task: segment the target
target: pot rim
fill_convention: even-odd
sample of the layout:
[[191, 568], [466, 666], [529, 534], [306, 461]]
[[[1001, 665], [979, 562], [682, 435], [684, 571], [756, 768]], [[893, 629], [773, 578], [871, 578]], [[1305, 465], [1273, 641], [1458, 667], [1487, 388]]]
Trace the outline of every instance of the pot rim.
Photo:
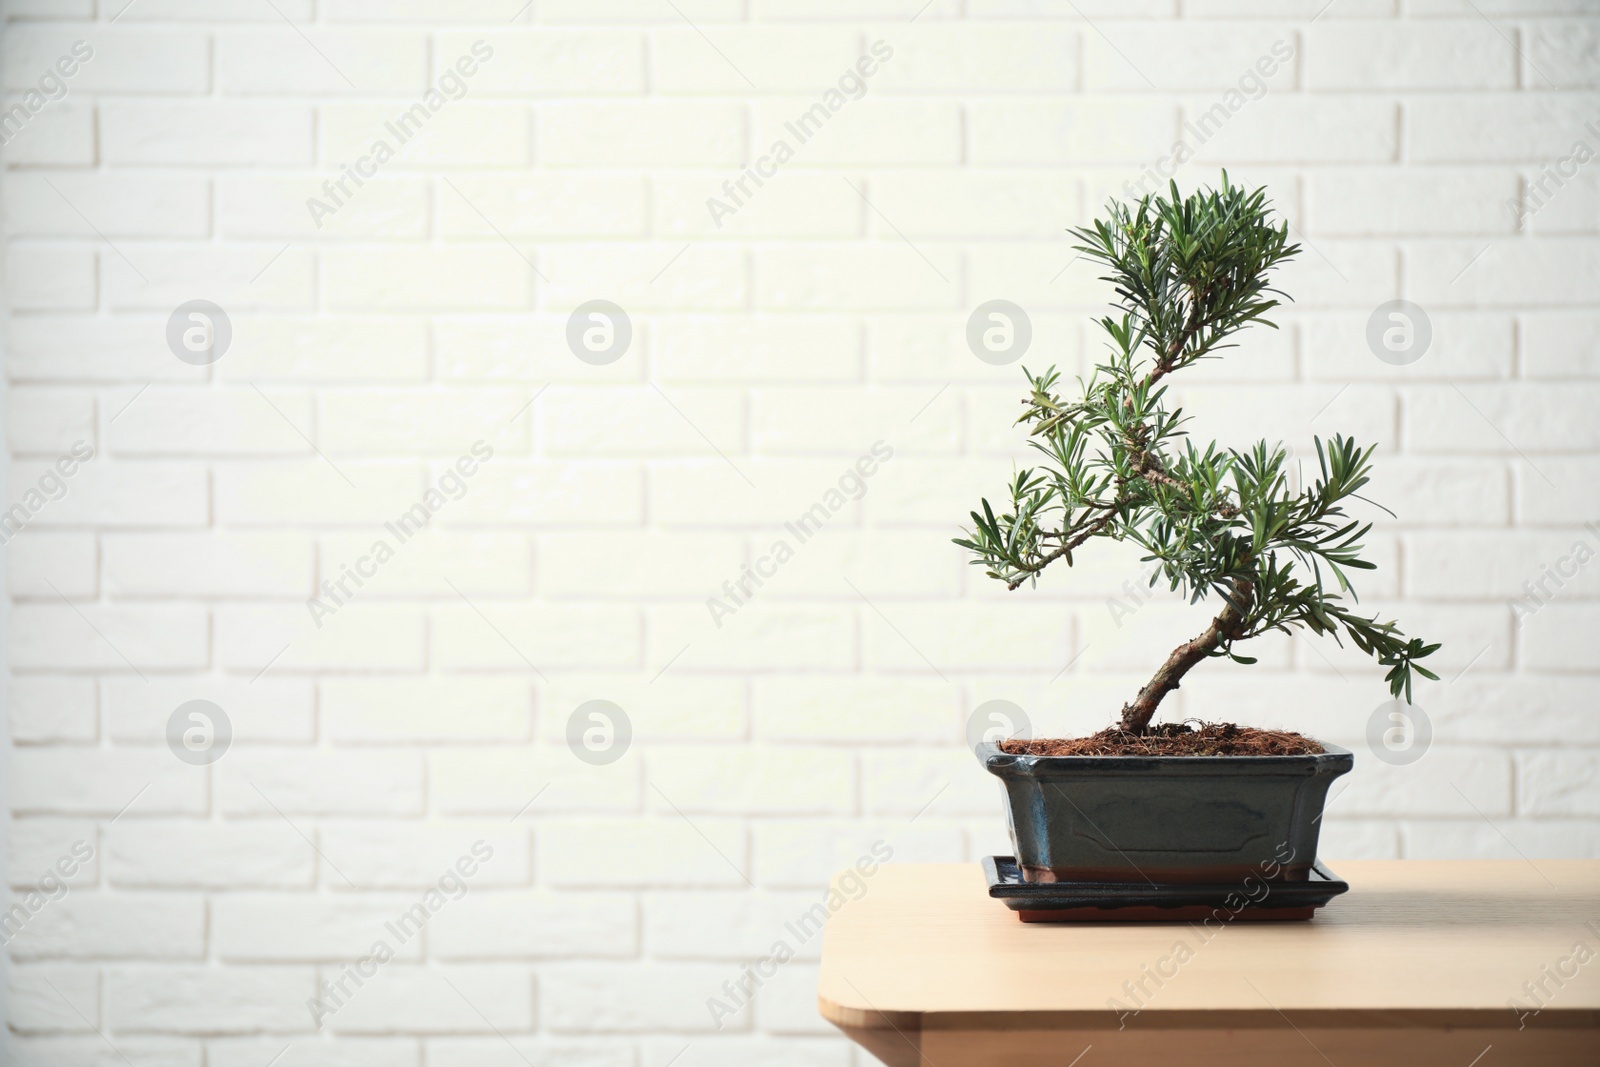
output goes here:
[[1175, 767], [1219, 767], [1227, 765], [1254, 766], [1264, 768], [1301, 766], [1326, 762], [1353, 763], [1355, 754], [1348, 748], [1329, 742], [1319, 741], [1325, 752], [1288, 755], [1228, 755], [1212, 756], [1178, 755], [1096, 755], [1087, 754], [1055, 755], [1014, 754], [1003, 752], [995, 742], [982, 742], [976, 747], [980, 760], [991, 770], [1008, 767], [1040, 768], [1094, 767], [1127, 769], [1152, 766]]

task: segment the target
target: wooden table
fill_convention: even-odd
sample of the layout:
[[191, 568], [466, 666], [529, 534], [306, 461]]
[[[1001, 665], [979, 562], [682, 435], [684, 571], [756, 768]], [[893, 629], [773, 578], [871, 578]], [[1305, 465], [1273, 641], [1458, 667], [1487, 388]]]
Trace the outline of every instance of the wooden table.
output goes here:
[[987, 894], [978, 865], [884, 865], [826, 924], [819, 987], [820, 1013], [890, 1067], [1046, 1064], [1066, 1067], [1083, 1053], [1082, 1066], [1270, 1064], [1351, 1067], [1385, 1064], [1449, 1067], [1600, 1064], [1600, 861], [1328, 861], [1353, 888], [1304, 922], [1024, 924]]

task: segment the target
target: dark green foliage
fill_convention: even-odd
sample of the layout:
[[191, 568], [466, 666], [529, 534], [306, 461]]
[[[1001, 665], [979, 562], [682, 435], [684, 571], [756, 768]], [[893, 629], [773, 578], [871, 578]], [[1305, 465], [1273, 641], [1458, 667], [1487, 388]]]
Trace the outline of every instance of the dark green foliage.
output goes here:
[[1369, 525], [1349, 519], [1342, 506], [1368, 483], [1374, 445], [1363, 448], [1343, 436], [1316, 441], [1318, 472], [1312, 484], [1291, 492], [1286, 450], [1261, 442], [1244, 451], [1194, 444], [1186, 435], [1182, 410], [1165, 408], [1166, 376], [1225, 349], [1233, 332], [1266, 318], [1282, 294], [1267, 285], [1269, 271], [1301, 250], [1288, 242], [1286, 222], [1274, 226], [1264, 189], [1247, 192], [1230, 184], [1224, 172], [1221, 187], [1182, 197], [1173, 183], [1170, 198], [1146, 196], [1133, 206], [1112, 202], [1107, 218], [1074, 232], [1080, 253], [1104, 266], [1117, 294], [1117, 314], [1099, 321], [1110, 342], [1108, 355], [1071, 400], [1058, 393], [1059, 372], [1027, 373], [1030, 394], [1019, 422], [1031, 426], [1030, 445], [1045, 457], [1041, 465], [1014, 474], [1009, 509], [998, 515], [985, 498], [966, 537], [956, 539], [990, 575], [1014, 589], [1059, 558], [1072, 565], [1074, 551], [1095, 536], [1135, 542], [1159, 568], [1154, 577], [1197, 602], [1215, 593], [1225, 606], [1206, 632], [1179, 648], [1124, 713], [1124, 726], [1143, 729], [1160, 700], [1190, 666], [1209, 655], [1253, 663], [1236, 646], [1270, 630], [1344, 634], [1386, 668], [1391, 694], [1410, 697], [1412, 673], [1437, 678], [1417, 661], [1440, 647], [1402, 636], [1395, 624], [1355, 614], [1345, 603], [1356, 599], [1347, 572], [1374, 568], [1360, 556]]

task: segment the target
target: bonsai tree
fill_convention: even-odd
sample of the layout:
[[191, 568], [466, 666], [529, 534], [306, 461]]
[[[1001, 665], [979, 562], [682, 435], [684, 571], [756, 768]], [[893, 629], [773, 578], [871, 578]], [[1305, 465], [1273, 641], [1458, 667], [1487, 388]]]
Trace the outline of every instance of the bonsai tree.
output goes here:
[[1016, 471], [1009, 488], [1011, 501], [999, 515], [985, 498], [965, 537], [955, 539], [988, 574], [1013, 590], [1059, 560], [1071, 567], [1076, 550], [1096, 537], [1136, 543], [1156, 566], [1149, 583], [1163, 580], [1194, 603], [1217, 596], [1222, 608], [1198, 635], [1176, 647], [1120, 714], [1120, 732], [1145, 734], [1161, 702], [1196, 665], [1210, 656], [1253, 664], [1239, 646], [1269, 631], [1302, 628], [1339, 639], [1341, 632], [1385, 668], [1391, 695], [1410, 697], [1413, 673], [1438, 678], [1418, 662], [1440, 646], [1405, 637], [1394, 624], [1356, 614], [1348, 572], [1375, 568], [1360, 556], [1369, 525], [1348, 518], [1342, 506], [1368, 483], [1374, 449], [1340, 435], [1315, 442], [1318, 470], [1313, 484], [1291, 491], [1286, 450], [1262, 441], [1243, 451], [1190, 441], [1181, 410], [1166, 407], [1167, 377], [1219, 353], [1236, 332], [1255, 322], [1276, 328], [1266, 317], [1286, 294], [1268, 286], [1269, 271], [1301, 251], [1287, 240], [1287, 223], [1274, 224], [1264, 188], [1249, 192], [1231, 184], [1224, 171], [1220, 188], [1182, 197], [1173, 182], [1170, 198], [1147, 195], [1131, 206], [1111, 201], [1107, 217], [1072, 233], [1083, 256], [1104, 266], [1117, 294], [1116, 314], [1100, 319], [1110, 351], [1074, 396], [1063, 396], [1056, 368], [1028, 377], [1029, 392], [1019, 423], [1030, 425], [1030, 446], [1045, 457], [1039, 466]]

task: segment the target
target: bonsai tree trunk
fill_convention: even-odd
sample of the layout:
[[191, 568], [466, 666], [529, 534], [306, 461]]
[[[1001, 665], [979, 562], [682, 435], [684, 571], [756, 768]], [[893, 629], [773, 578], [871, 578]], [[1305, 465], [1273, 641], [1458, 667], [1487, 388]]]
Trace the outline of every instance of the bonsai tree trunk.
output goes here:
[[1230, 600], [1202, 633], [1177, 647], [1140, 691], [1132, 702], [1124, 705], [1119, 726], [1125, 733], [1145, 733], [1160, 703], [1168, 693], [1179, 688], [1182, 677], [1225, 642], [1236, 638], [1243, 628], [1244, 614], [1236, 604], [1248, 605], [1252, 591], [1250, 583], [1236, 582], [1234, 588], [1234, 600]]

